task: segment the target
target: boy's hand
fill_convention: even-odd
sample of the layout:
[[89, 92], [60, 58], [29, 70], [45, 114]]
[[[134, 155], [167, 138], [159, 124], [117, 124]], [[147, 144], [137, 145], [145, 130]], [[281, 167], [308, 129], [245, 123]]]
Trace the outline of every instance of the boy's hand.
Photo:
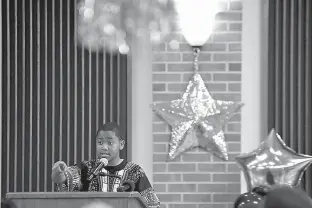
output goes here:
[[52, 172], [51, 177], [53, 182], [56, 183], [62, 183], [66, 181], [66, 177], [64, 173], [68, 171], [68, 168], [64, 161], [59, 161], [55, 163], [52, 168]]

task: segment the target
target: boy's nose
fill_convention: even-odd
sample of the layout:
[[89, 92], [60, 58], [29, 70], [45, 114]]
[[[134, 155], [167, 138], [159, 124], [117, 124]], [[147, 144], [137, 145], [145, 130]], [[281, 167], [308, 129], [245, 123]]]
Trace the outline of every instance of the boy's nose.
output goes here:
[[104, 144], [103, 143], [102, 149], [104, 150], [108, 150], [108, 145]]

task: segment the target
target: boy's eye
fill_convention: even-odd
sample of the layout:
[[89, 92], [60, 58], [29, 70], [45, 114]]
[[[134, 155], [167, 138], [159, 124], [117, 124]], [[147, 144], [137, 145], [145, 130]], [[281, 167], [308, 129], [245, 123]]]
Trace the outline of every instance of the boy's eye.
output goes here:
[[101, 145], [104, 143], [101, 141], [99, 141], [98, 144]]

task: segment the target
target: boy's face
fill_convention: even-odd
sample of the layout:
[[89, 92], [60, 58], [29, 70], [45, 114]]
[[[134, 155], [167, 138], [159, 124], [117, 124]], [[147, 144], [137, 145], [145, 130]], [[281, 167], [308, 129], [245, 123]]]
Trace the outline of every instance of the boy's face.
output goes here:
[[96, 138], [96, 150], [97, 156], [100, 160], [100, 158], [105, 158], [109, 161], [114, 160], [112, 159], [118, 158], [119, 160], [119, 151], [123, 149], [124, 147], [124, 141], [119, 139], [115, 134], [115, 132], [111, 131], [99, 131]]

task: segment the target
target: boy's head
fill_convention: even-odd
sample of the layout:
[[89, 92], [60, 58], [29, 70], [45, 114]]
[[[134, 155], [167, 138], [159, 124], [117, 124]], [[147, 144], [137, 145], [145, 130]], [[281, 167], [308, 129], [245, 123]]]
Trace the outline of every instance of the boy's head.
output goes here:
[[124, 147], [125, 141], [120, 128], [118, 124], [111, 122], [109, 122], [100, 127], [97, 132], [96, 137], [96, 150], [97, 158], [105, 158], [109, 161], [109, 165], [115, 165], [116, 162], [117, 164], [120, 158], [119, 155], [119, 151], [123, 149]]
[[312, 208], [312, 200], [307, 193], [302, 190], [298, 188], [292, 188], [288, 186], [280, 186], [282, 187], [277, 187], [267, 193], [263, 202], [263, 206], [260, 206], [260, 208]]

